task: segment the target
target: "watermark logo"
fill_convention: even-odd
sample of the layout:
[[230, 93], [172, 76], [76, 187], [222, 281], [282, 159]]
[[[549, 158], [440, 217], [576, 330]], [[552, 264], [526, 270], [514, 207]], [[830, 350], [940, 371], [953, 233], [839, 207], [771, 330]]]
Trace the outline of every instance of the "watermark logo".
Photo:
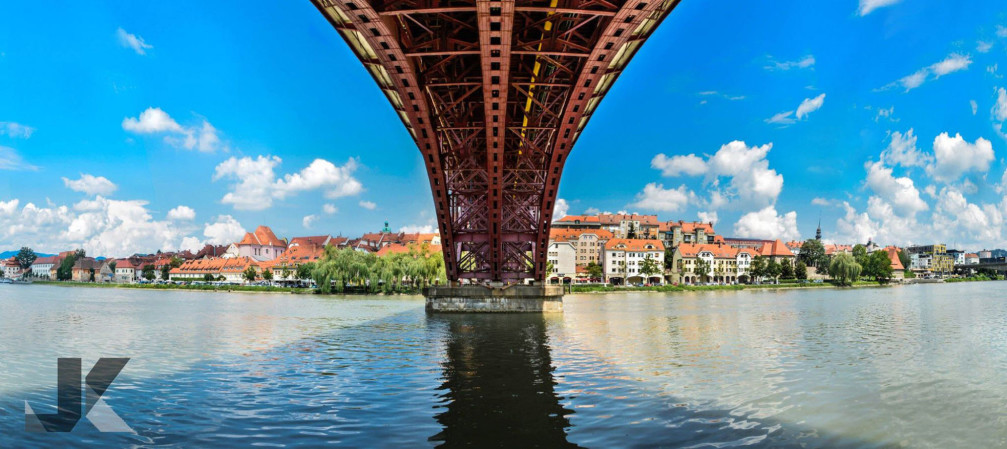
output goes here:
[[135, 433], [112, 409], [101, 397], [130, 359], [128, 358], [100, 358], [86, 376], [83, 387], [81, 381], [81, 358], [58, 358], [57, 414], [35, 414], [30, 405], [25, 400], [25, 430], [32, 432], [71, 432], [82, 417], [86, 419], [101, 432], [124, 432]]

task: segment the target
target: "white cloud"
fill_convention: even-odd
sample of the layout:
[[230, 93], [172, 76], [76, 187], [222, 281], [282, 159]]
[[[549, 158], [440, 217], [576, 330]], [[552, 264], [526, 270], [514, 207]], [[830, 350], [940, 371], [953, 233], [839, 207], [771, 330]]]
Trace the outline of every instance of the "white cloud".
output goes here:
[[901, 217], [911, 217], [921, 211], [929, 209], [928, 205], [920, 197], [920, 192], [915, 186], [913, 180], [908, 177], [894, 177], [892, 168], [885, 167], [881, 161], [867, 164], [868, 173], [865, 184], [882, 199], [892, 205], [893, 210]]
[[196, 214], [194, 210], [184, 205], [180, 205], [175, 208], [170, 210], [167, 215], [169, 220], [194, 220]]
[[1007, 141], [1007, 134], [1003, 129], [1004, 123], [1007, 122], [1007, 89], [1001, 87], [996, 90], [996, 101], [991, 111], [992, 120], [994, 121], [993, 126], [997, 133]]
[[804, 99], [798, 107], [795, 115], [798, 120], [804, 119], [809, 113], [816, 111], [822, 107], [826, 94], [823, 93], [815, 97]]
[[[746, 97], [743, 95], [730, 95], [716, 91], [703, 91], [696, 94], [700, 96], [708, 97], [712, 96], [726, 99], [730, 101], [737, 101], [744, 100]], [[703, 100], [700, 104], [705, 104], [707, 100]]]
[[717, 211], [701, 211], [697, 213], [698, 221], [706, 223], [711, 223], [714, 225], [718, 224], [719, 218]]
[[860, 16], [865, 16], [876, 9], [892, 5], [898, 2], [900, 0], [860, 0], [859, 5], [858, 12]]
[[404, 226], [400, 228], [399, 232], [412, 234], [417, 233], [429, 234], [438, 232], [436, 227], [432, 223], [427, 225], [410, 225]]
[[990, 51], [993, 45], [993, 42], [977, 41], [976, 51], [980, 53], [986, 53]]
[[764, 68], [768, 70], [782, 70], [784, 71], [796, 68], [808, 68], [813, 67], [816, 62], [814, 56], [809, 54], [798, 60], [794, 61], [775, 61], [771, 56], [769, 59], [769, 63]]
[[65, 177], [62, 178], [65, 186], [75, 191], [85, 193], [89, 195], [101, 195], [108, 196], [117, 190], [118, 186], [103, 176], [96, 177], [89, 174], [81, 174], [81, 178], [77, 180], [71, 180]]
[[951, 54], [943, 60], [918, 70], [912, 74], [904, 77], [877, 90], [884, 90], [899, 86], [903, 87], [907, 92], [918, 87], [928, 80], [933, 75], [932, 80], [951, 73], [967, 69], [972, 62], [970, 56], [958, 54]]
[[933, 217], [933, 227], [936, 232], [940, 233], [939, 237], [946, 241], [978, 245], [1002, 243], [1003, 212], [996, 205], [990, 204], [979, 205], [969, 202], [962, 193], [952, 188], [946, 187], [941, 189]]
[[315, 221], [319, 218], [317, 215], [306, 215], [308, 216], [303, 217], [302, 222], [303, 227], [307, 229], [310, 229]]
[[16, 171], [25, 170], [34, 171], [38, 169], [36, 166], [26, 163], [17, 151], [11, 147], [0, 146], [0, 170]]
[[361, 200], [358, 204], [359, 204], [359, 206], [365, 209], [371, 210], [375, 210], [377, 207], [376, 203], [369, 201]]
[[776, 114], [770, 118], [765, 120], [767, 123], [788, 125], [804, 119], [812, 112], [816, 111], [823, 106], [826, 94], [823, 93], [815, 97], [803, 99], [795, 111], [786, 111]]
[[553, 220], [557, 220], [563, 218], [568, 214], [569, 208], [569, 204], [565, 199], [561, 198], [557, 198], [555, 203], [553, 212], [552, 217]]
[[1007, 38], [1007, 27], [1006, 27], [1002, 25], [998, 25], [996, 28], [996, 35], [999, 37], [1003, 38]]
[[797, 229], [797, 215], [795, 211], [788, 212], [781, 217], [773, 206], [768, 206], [761, 210], [748, 213], [742, 216], [734, 226], [734, 233], [740, 237], [766, 239], [779, 239], [784, 241], [799, 240], [800, 235]]
[[761, 207], [775, 203], [783, 187], [783, 176], [770, 168], [766, 157], [771, 149], [773, 144], [749, 147], [743, 141], [732, 141], [719, 149], [710, 159], [708, 163], [710, 176], [722, 176], [730, 178], [728, 196], [737, 197], [746, 207]]
[[635, 203], [630, 206], [655, 211], [672, 212], [676, 212], [684, 209], [695, 195], [683, 185], [675, 189], [664, 189], [662, 184], [652, 183], [648, 183], [644, 188], [643, 192], [637, 194]]
[[133, 34], [128, 33], [121, 27], [117, 29], [117, 36], [121, 45], [133, 49], [138, 55], [145, 55], [147, 49], [153, 48], [153, 46], [145, 42], [143, 38]]
[[15, 138], [22, 138], [27, 139], [31, 137], [35, 130], [33, 127], [28, 126], [14, 122], [4, 122], [0, 121], [0, 135], [6, 135]]
[[286, 175], [281, 179], [277, 179], [273, 169], [283, 161], [277, 156], [260, 156], [255, 159], [248, 157], [237, 158], [232, 157], [217, 166], [212, 180], [229, 179], [237, 180], [230, 187], [230, 191], [221, 199], [224, 204], [232, 204], [237, 210], [263, 210], [271, 207], [274, 199], [282, 199], [300, 192], [315, 190], [324, 190], [327, 198], [333, 199], [358, 194], [363, 191], [362, 184], [351, 175], [358, 165], [352, 158], [344, 166], [337, 166], [323, 159], [316, 159], [307, 167], [296, 173]]
[[332, 215], [337, 213], [338, 209], [335, 205], [331, 204], [324, 204], [323, 207], [323, 211], [325, 214]]
[[974, 100], [970, 100], [970, 105], [972, 113], [972, 115], [976, 115], [978, 111], [978, 103]]
[[920, 151], [917, 147], [917, 139], [912, 128], [911, 128], [904, 134], [897, 131], [891, 132], [889, 145], [882, 151], [881, 156], [882, 161], [890, 165], [900, 165], [904, 167], [918, 166], [923, 167], [931, 160], [930, 156]]
[[946, 182], [952, 182], [958, 179], [964, 174], [971, 172], [979, 172], [984, 173], [988, 170], [990, 162], [995, 158], [991, 142], [981, 137], [973, 143], [969, 143], [958, 134], [951, 138], [945, 131], [936, 137], [933, 144], [935, 163], [927, 166], [927, 173], [936, 180]]
[[885, 118], [894, 122], [898, 121], [897, 119], [893, 119], [894, 109], [894, 105], [886, 109], [882, 108], [877, 109], [877, 113], [874, 119], [875, 122], [879, 122], [881, 118]]
[[[584, 214], [589, 215], [596, 215], [602, 212], [601, 211], [601, 210], [597, 208], [593, 207], [588, 207], [584, 212]], [[1005, 171], [1005, 174], [1007, 174], [1007, 171]]]
[[651, 168], [662, 170], [662, 175], [668, 177], [675, 177], [684, 174], [692, 176], [700, 175], [705, 173], [707, 168], [704, 160], [694, 154], [684, 155], [677, 155], [670, 158], [662, 153], [655, 156], [651, 162]]
[[827, 199], [819, 197], [815, 197], [817, 198], [812, 199], [811, 204], [813, 205], [826, 207], [832, 205], [831, 201]]
[[222, 146], [216, 128], [203, 118], [201, 125], [189, 127], [182, 126], [160, 108], [150, 107], [142, 112], [138, 118], [126, 117], [122, 122], [121, 126], [126, 131], [138, 134], [165, 134], [164, 141], [177, 148], [195, 149], [201, 152], [213, 152], [219, 149], [227, 149]]
[[223, 245], [233, 243], [239, 241], [247, 232], [236, 219], [229, 215], [222, 215], [217, 217], [215, 222], [206, 224], [203, 233], [207, 243], [217, 245]]

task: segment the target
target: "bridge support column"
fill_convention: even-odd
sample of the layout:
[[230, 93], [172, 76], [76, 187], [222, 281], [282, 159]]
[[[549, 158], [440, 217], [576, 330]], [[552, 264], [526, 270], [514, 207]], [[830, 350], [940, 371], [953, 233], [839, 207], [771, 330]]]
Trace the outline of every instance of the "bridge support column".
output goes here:
[[477, 312], [481, 313], [502, 312], [528, 312], [539, 313], [562, 312], [563, 285], [513, 285], [505, 287], [491, 287], [479, 285], [463, 285], [461, 286], [433, 286], [425, 289], [426, 311], [440, 313]]

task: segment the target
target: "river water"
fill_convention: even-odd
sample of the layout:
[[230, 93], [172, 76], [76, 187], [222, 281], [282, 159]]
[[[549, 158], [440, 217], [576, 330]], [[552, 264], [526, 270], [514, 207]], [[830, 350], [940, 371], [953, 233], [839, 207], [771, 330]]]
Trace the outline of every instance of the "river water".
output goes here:
[[[562, 315], [426, 315], [421, 297], [370, 298], [0, 285], [0, 447], [321, 447], [694, 447], [897, 447], [930, 448], [1007, 446], [1007, 298], [1000, 282], [862, 289], [569, 295]], [[136, 433], [102, 433], [84, 419], [69, 433], [26, 433], [25, 400], [38, 413], [55, 413], [57, 361], [61, 357], [80, 357], [85, 374], [100, 356], [131, 358], [102, 398]]]

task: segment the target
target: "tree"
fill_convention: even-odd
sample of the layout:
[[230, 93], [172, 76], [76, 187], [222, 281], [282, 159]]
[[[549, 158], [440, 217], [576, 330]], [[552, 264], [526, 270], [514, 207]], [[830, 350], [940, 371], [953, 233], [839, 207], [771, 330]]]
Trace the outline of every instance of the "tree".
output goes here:
[[781, 272], [780, 279], [794, 279], [795, 277], [794, 266], [790, 261], [785, 259], [780, 264], [781, 268]]
[[856, 244], [852, 250], [852, 254], [857, 263], [863, 266], [866, 264], [868, 255], [865, 247], [860, 244]]
[[771, 277], [775, 282], [779, 278], [782, 273], [782, 269], [781, 265], [772, 259], [768, 259], [766, 264], [765, 275]]
[[92, 269], [89, 269], [89, 281], [91, 282], [95, 282], [96, 280], [96, 271], [94, 268], [90, 268]]
[[803, 261], [799, 260], [794, 264], [794, 272], [796, 279], [801, 280], [806, 280], [808, 276], [807, 271], [807, 267]]
[[272, 281], [273, 279], [273, 274], [272, 270], [268, 269], [264, 269], [262, 273], [262, 278], [267, 281]]
[[254, 267], [249, 266], [243, 271], [242, 275], [245, 280], [249, 282], [253, 282], [257, 278], [258, 274]]
[[587, 270], [588, 274], [591, 279], [599, 279], [603, 277], [604, 273], [604, 268], [600, 265], [592, 261], [587, 264]]
[[169, 280], [170, 276], [171, 265], [170, 264], [166, 264], [162, 267], [161, 272], [161, 279], [165, 281]]
[[847, 254], [838, 254], [833, 259], [829, 267], [829, 275], [838, 282], [839, 285], [850, 285], [858, 279], [862, 270], [862, 266], [856, 262], [854, 256]]
[[299, 265], [296, 269], [296, 275], [297, 279], [301, 280], [312, 279], [312, 273], [315, 267], [315, 263], [308, 263]]
[[293, 273], [288, 266], [285, 265], [281, 272], [281, 278], [285, 280], [289, 278]]
[[876, 251], [867, 257], [866, 265], [863, 269], [863, 275], [874, 278], [877, 281], [882, 284], [886, 283], [891, 279], [893, 272], [890, 259], [886, 251]]
[[765, 257], [759, 255], [754, 257], [750, 265], [749, 269], [749, 273], [752, 278], [757, 282], [767, 275], [767, 261]]
[[627, 233], [627, 239], [636, 239], [637, 237], [637, 231], [636, 231], [634, 223], [630, 222], [629, 227]]
[[110, 270], [111, 270], [114, 274], [116, 269], [117, 263], [115, 260], [113, 260], [108, 263], [108, 265]]
[[903, 267], [907, 272], [910, 271], [911, 259], [909, 255], [905, 251], [900, 249], [898, 252], [898, 257]]
[[212, 282], [216, 279], [215, 278], [212, 274], [206, 273], [203, 277], [204, 281], [208, 282]]
[[693, 272], [700, 276], [700, 282], [707, 282], [708, 280], [711, 267], [711, 264], [705, 260], [697, 257], [695, 262], [695, 266]]
[[177, 268], [181, 266], [184, 262], [184, 260], [177, 256], [175, 256], [171, 258], [170, 265], [171, 268]]
[[825, 252], [824, 246], [820, 240], [813, 239], [809, 239], [802, 244], [799, 257], [805, 263], [806, 267], [816, 267], [820, 272], [828, 266], [828, 257]]
[[652, 256], [648, 254], [641, 263], [640, 272], [642, 274], [649, 279], [652, 275], [656, 275], [662, 273], [662, 268]]
[[57, 280], [63, 281], [67, 281], [72, 279], [73, 268], [79, 257], [83, 257], [84, 251], [82, 250], [77, 250], [62, 260], [57, 270]]
[[37, 255], [35, 253], [31, 248], [27, 247], [22, 247], [15, 257], [15, 259], [23, 271], [27, 271], [35, 261], [37, 259]]
[[142, 271], [142, 277], [148, 281], [153, 281], [156, 277], [155, 272], [155, 268], [152, 264], [148, 264], [143, 266]]
[[664, 261], [665, 269], [670, 270], [674, 269], [673, 262], [674, 264], [674, 250], [668, 245], [665, 250]]

